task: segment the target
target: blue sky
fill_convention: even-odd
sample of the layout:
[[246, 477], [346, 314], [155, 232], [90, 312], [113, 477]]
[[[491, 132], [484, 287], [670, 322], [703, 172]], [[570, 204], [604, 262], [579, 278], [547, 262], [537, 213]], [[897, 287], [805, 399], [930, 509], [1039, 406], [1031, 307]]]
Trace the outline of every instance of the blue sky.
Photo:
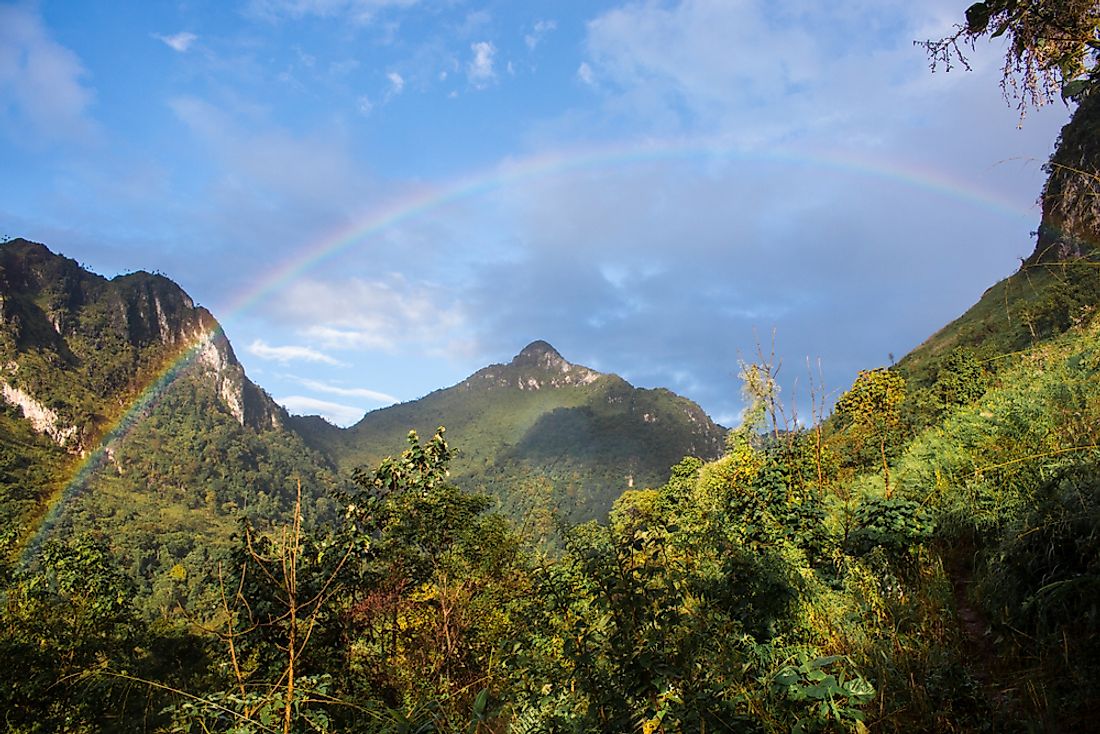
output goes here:
[[249, 0], [87, 3], [42, 1], [0, 5], [0, 235], [35, 239], [107, 276], [139, 269], [167, 273], [222, 322], [250, 376], [288, 408], [348, 425], [364, 412], [455, 383], [486, 363], [506, 361], [532, 339], [548, 339], [571, 361], [686, 394], [728, 426], [739, 417], [738, 362], [775, 343], [786, 399], [807, 403], [807, 361], [820, 366], [833, 397], [862, 369], [889, 363], [963, 311], [1032, 250], [1043, 164], [1069, 112], [1060, 102], [1020, 117], [998, 88], [1003, 49], [995, 44], [976, 47], [970, 71], [933, 72], [914, 41], [948, 34], [967, 2], [896, 0], [684, 0], [680, 2], [486, 2], [398, 0]]

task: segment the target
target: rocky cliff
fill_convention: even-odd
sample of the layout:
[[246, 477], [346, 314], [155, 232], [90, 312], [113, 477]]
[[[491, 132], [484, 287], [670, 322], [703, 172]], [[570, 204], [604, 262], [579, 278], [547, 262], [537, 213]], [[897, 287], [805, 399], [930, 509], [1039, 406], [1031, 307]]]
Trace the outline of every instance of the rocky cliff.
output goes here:
[[0, 246], [0, 394], [7, 403], [18, 408], [33, 427], [73, 453], [88, 451], [102, 433], [139, 395], [169, 370], [200, 373], [214, 385], [223, 407], [240, 425], [260, 429], [282, 426], [286, 413], [246, 377], [216, 319], [205, 309], [197, 306], [179, 286], [163, 276], [139, 272], [108, 279], [85, 270], [72, 260], [53, 253], [43, 245], [16, 238]]

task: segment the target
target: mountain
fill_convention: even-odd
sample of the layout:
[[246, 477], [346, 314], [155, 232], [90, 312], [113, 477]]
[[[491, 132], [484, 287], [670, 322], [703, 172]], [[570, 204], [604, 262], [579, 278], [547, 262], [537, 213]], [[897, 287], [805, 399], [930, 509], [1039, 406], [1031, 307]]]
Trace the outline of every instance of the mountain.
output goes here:
[[240, 425], [255, 428], [280, 427], [287, 414], [246, 377], [219, 325], [207, 310], [197, 306], [174, 282], [160, 275], [138, 272], [108, 280], [83, 269], [75, 261], [52, 253], [43, 245], [16, 238], [0, 247], [0, 355], [5, 361], [0, 380], [5, 400], [22, 408], [25, 416], [60, 445], [80, 453], [90, 449], [115, 412], [111, 404], [124, 405], [188, 350], [197, 350], [197, 361], [209, 368], [222, 405]]
[[172, 566], [203, 568], [208, 556], [227, 543], [242, 515], [258, 522], [283, 517], [292, 503], [300, 478], [313, 516], [336, 511], [329, 496], [337, 481], [327, 461], [287, 428], [288, 414], [247, 378], [220, 326], [207, 310], [196, 305], [179, 286], [163, 276], [141, 272], [105, 279], [40, 245], [19, 239], [0, 245], [0, 516], [4, 529], [0, 545], [10, 553], [27, 550], [53, 532], [68, 535], [94, 534], [109, 537], [114, 551], [151, 594]]
[[554, 508], [568, 521], [605, 518], [612, 503], [627, 487], [663, 484], [670, 467], [687, 454], [710, 460], [721, 454], [725, 432], [694, 402], [663, 389], [637, 389], [619, 377], [570, 363], [545, 341], [534, 341], [507, 363], [483, 368], [460, 383], [413, 401], [373, 411], [352, 427], [341, 430], [315, 417], [291, 419], [291, 423], [310, 445], [326, 453], [343, 471], [376, 464], [382, 457], [401, 451], [410, 428], [426, 436], [442, 424], [459, 453], [452, 465], [452, 476], [458, 485], [495, 494], [504, 510], [518, 517], [531, 509]]
[[684, 454], [714, 459], [722, 450], [724, 433], [697, 405], [666, 390], [636, 389], [620, 378], [569, 363], [545, 341], [529, 344], [510, 363], [483, 368], [460, 384], [415, 401], [373, 412], [352, 428], [341, 430], [315, 417], [291, 417], [247, 377], [216, 319], [168, 278], [143, 271], [106, 279], [37, 243], [16, 239], [0, 245], [0, 523], [0, 548], [10, 557], [42, 542], [50, 534], [104, 536], [147, 595], [147, 608], [170, 607], [173, 588], [166, 575], [215, 566], [210, 560], [235, 532], [240, 516], [259, 523], [285, 517], [301, 479], [309, 518], [332, 517], [338, 511], [333, 490], [349, 481], [353, 470], [404, 450], [410, 428], [427, 435], [443, 424], [459, 453], [451, 469], [459, 486], [496, 495], [503, 509], [518, 518], [557, 511], [567, 521], [605, 517], [613, 501], [629, 486], [660, 484]]

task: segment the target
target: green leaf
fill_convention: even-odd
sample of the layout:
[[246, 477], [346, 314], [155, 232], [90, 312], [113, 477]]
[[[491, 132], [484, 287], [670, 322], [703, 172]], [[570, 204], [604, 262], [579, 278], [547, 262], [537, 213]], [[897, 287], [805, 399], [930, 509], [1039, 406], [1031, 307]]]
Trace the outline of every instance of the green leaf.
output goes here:
[[1062, 86], [1061, 95], [1063, 99], [1075, 100], [1088, 91], [1091, 85], [1091, 81], [1084, 79], [1077, 79], [1066, 83]]
[[991, 13], [991, 8], [984, 2], [979, 2], [972, 5], [965, 11], [965, 15], [967, 23], [967, 32], [975, 35], [983, 33], [987, 29]]
[[875, 694], [874, 686], [863, 678], [857, 677], [846, 682], [842, 687], [846, 695], [854, 701], [861, 703], [870, 700]]
[[480, 719], [483, 717], [488, 703], [489, 692], [487, 688], [481, 690], [475, 700], [473, 707], [473, 714]]
[[774, 681], [776, 685], [785, 687], [796, 684], [802, 676], [793, 669], [788, 668], [779, 672], [775, 677]]

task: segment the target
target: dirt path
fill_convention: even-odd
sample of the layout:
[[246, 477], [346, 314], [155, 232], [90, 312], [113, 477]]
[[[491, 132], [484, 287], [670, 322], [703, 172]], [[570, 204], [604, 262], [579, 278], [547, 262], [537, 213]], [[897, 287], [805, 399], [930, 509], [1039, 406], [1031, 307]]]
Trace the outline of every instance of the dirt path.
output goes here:
[[975, 681], [980, 685], [994, 718], [993, 731], [1015, 731], [1022, 720], [1023, 709], [1020, 698], [1021, 693], [1005, 667], [1005, 663], [998, 651], [988, 619], [972, 600], [973, 571], [969, 563], [957, 560], [944, 566], [952, 582], [956, 611], [965, 657], [964, 663]]
[[993, 684], [993, 670], [997, 667], [998, 657], [989, 633], [989, 625], [985, 617], [973, 604], [970, 598], [970, 588], [973, 583], [973, 577], [970, 569], [957, 566], [948, 570], [952, 583], [957, 617], [963, 637], [969, 669], [976, 679], [986, 688]]

